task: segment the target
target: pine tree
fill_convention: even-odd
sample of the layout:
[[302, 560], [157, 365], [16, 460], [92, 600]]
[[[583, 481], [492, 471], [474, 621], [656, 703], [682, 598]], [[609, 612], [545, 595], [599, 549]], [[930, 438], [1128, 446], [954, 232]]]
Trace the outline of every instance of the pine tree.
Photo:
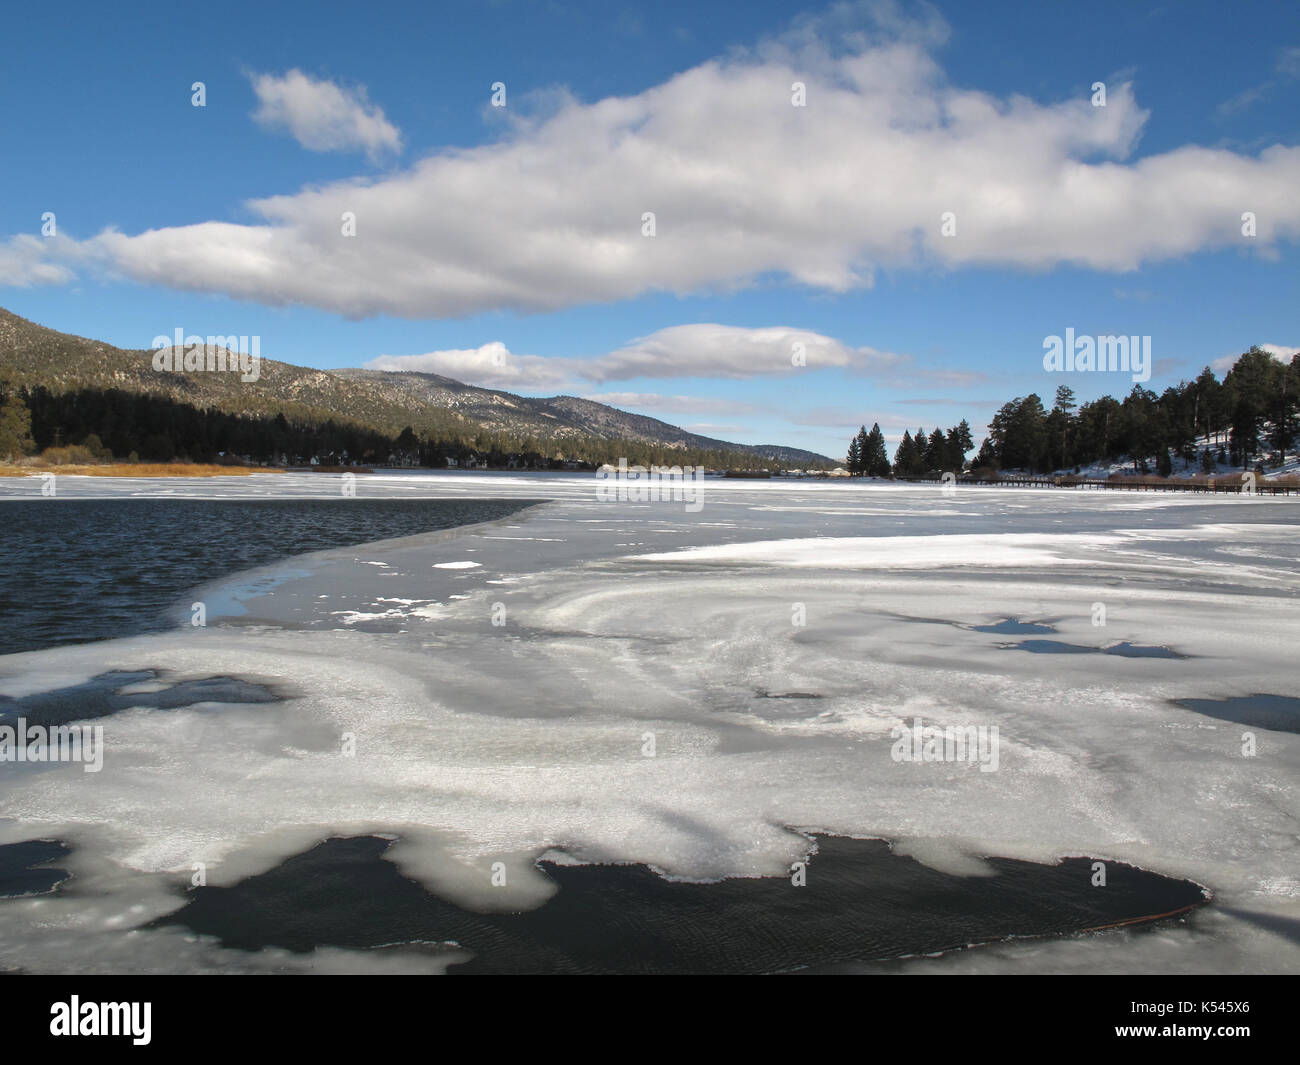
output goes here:
[[1300, 425], [1300, 354], [1296, 354], [1289, 364], [1283, 365], [1278, 373], [1272, 409], [1273, 429], [1270, 442], [1279, 450], [1281, 463], [1285, 464], [1288, 451]]
[[8, 391], [0, 387], [0, 460], [12, 461], [30, 452], [33, 448], [32, 427], [30, 412], [22, 397], [15, 392]]
[[887, 477], [890, 473], [890, 465], [887, 454], [883, 435], [878, 423], [874, 423], [871, 432], [866, 436], [863, 457], [864, 472], [869, 476], [878, 477]]
[[946, 441], [943, 433], [937, 426], [930, 435], [925, 448], [925, 461], [927, 472], [943, 471], [948, 467]]
[[859, 475], [868, 474], [868, 454], [869, 440], [865, 426], [861, 426], [855, 440], [857, 444], [858, 464], [856, 471], [852, 471]]
[[1003, 405], [990, 423], [990, 432], [1000, 465], [1007, 468], [1035, 471], [1041, 468], [1045, 463], [1048, 442], [1045, 417], [1040, 398], [1035, 393], [1025, 397], [1019, 397]]
[[1051, 425], [1053, 443], [1059, 440], [1058, 466], [1063, 468], [1069, 465], [1068, 437], [1073, 413], [1077, 406], [1073, 390], [1064, 384], [1057, 387], [1053, 408], [1049, 415], [1049, 421]]
[[861, 464], [861, 450], [858, 437], [856, 435], [850, 439], [846, 461], [846, 467], [851, 474], [856, 474], [860, 472]]
[[1224, 386], [1232, 389], [1234, 401], [1230, 409], [1230, 439], [1234, 452], [1239, 456], [1243, 469], [1247, 468], [1250, 459], [1259, 449], [1259, 436], [1273, 390], [1275, 375], [1281, 367], [1271, 356], [1257, 347], [1253, 347], [1240, 356], [1225, 378]]
[[983, 441], [978, 453], [973, 463], [975, 469], [986, 469], [996, 471], [1000, 468], [1000, 464], [996, 446], [991, 438], [986, 437]]
[[1220, 413], [1220, 396], [1222, 387], [1210, 367], [1206, 365], [1194, 383], [1193, 420], [1195, 431], [1206, 438], [1207, 446], [1211, 441], [1212, 435], [1217, 435]]
[[974, 447], [974, 442], [970, 427], [965, 418], [953, 429], [952, 434], [955, 438], [956, 442], [960, 449], [960, 457], [963, 461], [966, 453]]
[[905, 430], [904, 435], [896, 450], [893, 470], [895, 477], [906, 477], [910, 475], [910, 470], [914, 457], [914, 444], [910, 432]]

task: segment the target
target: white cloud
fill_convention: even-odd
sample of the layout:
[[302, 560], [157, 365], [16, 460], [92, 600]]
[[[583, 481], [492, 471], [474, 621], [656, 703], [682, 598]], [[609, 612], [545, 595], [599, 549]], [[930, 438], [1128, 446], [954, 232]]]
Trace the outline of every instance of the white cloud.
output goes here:
[[443, 350], [414, 355], [382, 355], [365, 364], [368, 369], [417, 371], [440, 374], [478, 385], [502, 388], [561, 388], [576, 379], [597, 383], [638, 378], [720, 378], [743, 379], [757, 376], [802, 373], [818, 369], [841, 368], [868, 375], [880, 375], [908, 367], [910, 358], [866, 347], [850, 347], [833, 338], [809, 331], [786, 327], [748, 328], [706, 323], [667, 327], [614, 351], [588, 359], [513, 354], [499, 341], [473, 349]]
[[364, 87], [345, 89], [331, 81], [315, 79], [294, 68], [281, 77], [265, 74], [250, 76], [260, 105], [252, 118], [267, 129], [285, 129], [305, 148], [318, 152], [363, 150], [373, 160], [390, 151], [401, 151], [401, 132], [387, 120], [382, 109], [368, 101]]
[[[787, 36], [698, 65], [637, 94], [586, 102], [558, 93], [544, 115], [510, 121], [501, 140], [477, 148], [441, 150], [402, 172], [370, 182], [346, 181], [251, 202], [258, 225], [214, 222], [94, 238], [95, 249], [112, 269], [135, 280], [268, 303], [314, 305], [350, 316], [459, 317], [491, 310], [540, 311], [665, 291], [682, 294], [784, 280], [833, 293], [871, 286], [876, 268], [991, 266], [1044, 269], [1063, 264], [1120, 272], [1213, 247], [1237, 245], [1267, 253], [1278, 240], [1300, 236], [1300, 148], [1273, 146], [1255, 157], [1189, 145], [1127, 163], [1147, 118], [1128, 84], [1111, 85], [1106, 108], [1092, 108], [1087, 95], [1044, 104], [1019, 95], [1003, 98], [949, 84], [933, 55], [946, 31], [936, 16], [921, 24], [900, 19], [893, 7], [837, 7], [828, 19], [800, 19]], [[301, 134], [321, 144], [312, 105], [296, 103]], [[397, 133], [353, 133], [352, 142], [385, 146]], [[1259, 220], [1256, 239], [1242, 238], [1240, 215], [1250, 209]], [[807, 84], [807, 107], [791, 107], [792, 82]], [[356, 213], [357, 237], [340, 236], [342, 212]], [[940, 215], [956, 214], [956, 236], [941, 236]], [[642, 213], [656, 214], [656, 236], [642, 236]]]
[[27, 234], [19, 234], [0, 244], [0, 285], [22, 287], [40, 284], [60, 284], [70, 282], [75, 275], [68, 267], [50, 260], [52, 251], [59, 245], [49, 243], [56, 239], [66, 245], [72, 244], [59, 238], [40, 238]]
[[746, 378], [760, 375], [787, 374], [798, 370], [841, 367], [867, 373], [882, 372], [905, 363], [906, 357], [865, 347], [851, 348], [837, 340], [811, 331], [780, 327], [752, 329], [708, 323], [668, 327], [646, 336], [591, 363], [587, 375], [594, 380], [685, 377]]
[[510, 390], [563, 389], [572, 380], [572, 368], [579, 360], [512, 354], [502, 342], [494, 341], [473, 349], [449, 349], [414, 355], [382, 355], [366, 363], [366, 369], [437, 374], [482, 387]]

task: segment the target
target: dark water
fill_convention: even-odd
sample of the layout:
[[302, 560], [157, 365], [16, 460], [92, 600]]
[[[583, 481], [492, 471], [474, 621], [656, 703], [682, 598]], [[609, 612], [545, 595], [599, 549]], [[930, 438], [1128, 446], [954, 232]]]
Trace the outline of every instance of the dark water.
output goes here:
[[0, 898], [15, 898], [50, 893], [71, 875], [65, 870], [47, 864], [69, 854], [72, 849], [57, 840], [30, 840], [12, 844], [0, 845]]
[[996, 634], [1015, 635], [1048, 634], [1058, 632], [1056, 628], [1050, 625], [1038, 623], [1023, 622], [1015, 618], [1009, 618], [995, 624], [991, 624], [972, 626], [973, 631]]
[[47, 500], [0, 502], [0, 654], [165, 630], [173, 624], [166, 613], [186, 591], [205, 582], [296, 555], [503, 518], [534, 501], [359, 499], [331, 500], [214, 500], [180, 499]]
[[1184, 659], [1190, 657], [1167, 648], [1158, 646], [1137, 645], [1125, 642], [1102, 648], [1085, 645], [1078, 645], [1057, 641], [1040, 639], [1036, 640], [1025, 640], [1018, 643], [1001, 645], [1001, 649], [1025, 651], [1038, 654], [1103, 654], [1131, 658], [1147, 658]]
[[109, 716], [121, 710], [136, 708], [175, 709], [205, 702], [228, 703], [263, 703], [276, 701], [281, 697], [265, 685], [232, 677], [210, 677], [167, 684], [153, 692], [122, 693], [120, 689], [143, 682], [157, 682], [159, 674], [152, 670], [142, 671], [111, 671], [99, 675], [86, 682], [18, 698], [0, 695], [0, 725], [14, 726], [18, 718], [24, 719], [29, 727], [50, 727]]
[[1300, 733], [1300, 697], [1256, 693], [1249, 695], [1218, 700], [1212, 699], [1177, 699], [1175, 704], [1210, 717], [1262, 729], [1294, 733]]
[[1055, 936], [1164, 915], [1206, 902], [1200, 887], [1117, 863], [1107, 863], [1107, 886], [1092, 887], [1091, 859], [1074, 858], [1055, 866], [993, 858], [994, 877], [958, 877], [935, 871], [908, 857], [894, 855], [883, 841], [817, 837], [818, 851], [807, 865], [807, 886], [795, 888], [787, 877], [734, 879], [712, 884], [670, 883], [643, 866], [560, 866], [545, 861], [539, 866], [559, 887], [555, 896], [536, 910], [511, 914], [477, 914], [437, 897], [381, 858], [389, 842], [375, 837], [332, 839], [236, 886], [192, 888], [187, 905], [155, 925], [175, 924], [219, 939], [225, 946], [252, 951], [271, 946], [304, 953], [324, 944], [356, 950], [409, 942], [455, 943], [475, 956], [452, 973], [774, 973], [811, 966], [930, 953], [1013, 936]]

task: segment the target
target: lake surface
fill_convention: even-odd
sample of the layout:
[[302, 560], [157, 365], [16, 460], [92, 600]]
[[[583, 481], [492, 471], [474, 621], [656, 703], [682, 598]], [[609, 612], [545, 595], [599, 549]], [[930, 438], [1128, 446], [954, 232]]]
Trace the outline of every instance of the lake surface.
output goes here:
[[381, 859], [389, 841], [373, 837], [329, 840], [234, 888], [196, 888], [187, 905], [161, 923], [178, 925], [244, 951], [278, 947], [301, 953], [325, 946], [372, 949], [396, 943], [448, 943], [473, 955], [450, 970], [470, 974], [778, 973], [852, 961], [879, 960], [940, 952], [1013, 936], [1060, 935], [1180, 911], [1206, 902], [1199, 886], [1110, 862], [1105, 888], [1094, 886], [1091, 861], [1079, 857], [1054, 865], [991, 859], [988, 877], [948, 875], [892, 853], [885, 841], [819, 837], [802, 886], [785, 877], [730, 879], [704, 884], [668, 881], [644, 866], [542, 864], [543, 873], [559, 886], [552, 899], [537, 909], [516, 913], [478, 914], [432, 894]]
[[[106, 485], [68, 477], [57, 500], [0, 501], [4, 642], [0, 663], [0, 721], [103, 727], [103, 766], [0, 763], [0, 970], [50, 972], [785, 972], [889, 965], [919, 972], [1288, 971], [1300, 963], [1294, 940], [1274, 933], [1299, 918], [1293, 859], [1300, 744], [1293, 727], [1299, 506], [1292, 502], [970, 489], [951, 499], [921, 487], [709, 483], [704, 508], [598, 501], [590, 479], [373, 474], [361, 499], [320, 499], [320, 476], [264, 476], [214, 484]], [[899, 759], [890, 733], [897, 725], [999, 729], [998, 765]], [[207, 627], [185, 623], [191, 597], [207, 603]], [[791, 884], [790, 867], [810, 854], [806, 887]]]
[[0, 504], [5, 540], [0, 578], [0, 654], [157, 631], [174, 626], [176, 619], [167, 613], [185, 592], [203, 583], [305, 553], [496, 520], [529, 504], [524, 501], [437, 499], [296, 499], [220, 500], [131, 498], [6, 501]]

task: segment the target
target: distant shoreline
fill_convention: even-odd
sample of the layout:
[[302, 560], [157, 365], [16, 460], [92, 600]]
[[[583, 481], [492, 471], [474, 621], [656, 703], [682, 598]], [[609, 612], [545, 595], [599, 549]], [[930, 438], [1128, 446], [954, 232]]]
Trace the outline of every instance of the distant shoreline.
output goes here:
[[[1093, 478], [1070, 475], [1032, 475], [1009, 473], [1000, 476], [922, 477], [862, 478], [821, 473], [799, 477], [767, 474], [773, 480], [837, 480], [845, 483], [866, 482], [906, 485], [942, 484], [949, 493], [959, 487], [978, 487], [1107, 489], [1253, 495], [1288, 495], [1300, 492], [1300, 477], [1290, 474], [1243, 483], [1242, 475], [1201, 475], [1163, 478], [1156, 476], [1132, 474]], [[333, 466], [259, 466], [186, 463], [120, 463], [31, 465], [0, 464], [0, 477], [26, 477], [52, 475], [122, 478], [178, 479], [296, 473], [357, 474], [413, 473], [454, 474], [508, 473], [515, 474], [548, 473], [583, 474], [589, 470], [551, 471], [522, 470], [505, 467], [486, 467], [470, 470], [444, 469], [433, 467]], [[750, 471], [717, 471], [710, 479], [725, 477], [752, 478], [764, 475]]]
[[38, 476], [44, 474], [55, 474], [112, 477], [151, 477], [155, 478], [178, 477], [243, 476], [256, 473], [285, 473], [286, 469], [279, 467], [260, 467], [208, 464], [132, 463], [111, 463], [107, 464], [63, 465], [0, 465], [0, 476]]

